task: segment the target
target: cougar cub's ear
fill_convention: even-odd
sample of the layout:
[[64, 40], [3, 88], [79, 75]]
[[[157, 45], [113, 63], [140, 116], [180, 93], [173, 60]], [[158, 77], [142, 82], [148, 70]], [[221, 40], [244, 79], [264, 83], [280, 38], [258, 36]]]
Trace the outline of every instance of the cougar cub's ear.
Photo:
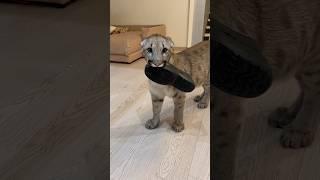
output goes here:
[[173, 41], [172, 40], [168, 35], [166, 38], [166, 39], [168, 43], [170, 46], [171, 49], [174, 45]]
[[140, 45], [143, 49], [145, 47], [147, 39], [145, 38], [140, 42]]

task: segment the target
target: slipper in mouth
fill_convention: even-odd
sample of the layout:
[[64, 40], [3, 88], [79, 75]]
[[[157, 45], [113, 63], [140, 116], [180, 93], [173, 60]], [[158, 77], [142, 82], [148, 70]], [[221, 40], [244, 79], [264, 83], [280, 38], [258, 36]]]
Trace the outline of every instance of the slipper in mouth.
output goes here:
[[165, 66], [161, 67], [154, 67], [148, 63], [145, 67], [145, 75], [151, 80], [159, 84], [166, 85], [171, 85], [183, 92], [190, 92], [194, 90], [195, 86], [195, 85], [190, 75], [178, 69], [172, 65], [166, 62]]
[[259, 96], [269, 89], [272, 83], [272, 75], [270, 66], [267, 63], [260, 50], [258, 49], [253, 40], [234, 31], [215, 20], [213, 22], [213, 33], [211, 41], [212, 46], [211, 61], [212, 59], [211, 68], [212, 66], [211, 73], [212, 71], [211, 83], [217, 88], [225, 92], [233, 95], [247, 98], [251, 98]]

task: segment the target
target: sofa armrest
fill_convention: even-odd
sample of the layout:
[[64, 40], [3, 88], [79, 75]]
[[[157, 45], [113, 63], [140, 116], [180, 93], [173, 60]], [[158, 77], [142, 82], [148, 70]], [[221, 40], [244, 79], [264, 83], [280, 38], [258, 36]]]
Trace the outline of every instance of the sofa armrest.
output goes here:
[[165, 36], [166, 36], [166, 29], [165, 25], [156, 25], [158, 26], [144, 27], [141, 29], [142, 33], [142, 37], [145, 38], [153, 34], [159, 34]]
[[142, 37], [144, 38], [149, 36], [153, 34], [160, 34], [164, 36], [166, 35], [166, 26], [164, 24], [161, 24], [157, 25], [114, 25], [112, 26], [119, 27], [127, 27], [128, 29], [128, 31], [141, 31], [142, 33]]

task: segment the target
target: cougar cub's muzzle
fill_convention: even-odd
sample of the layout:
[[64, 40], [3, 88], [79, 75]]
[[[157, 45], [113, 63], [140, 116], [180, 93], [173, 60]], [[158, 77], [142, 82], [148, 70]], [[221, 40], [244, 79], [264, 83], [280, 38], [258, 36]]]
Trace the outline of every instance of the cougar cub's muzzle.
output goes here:
[[158, 61], [148, 60], [148, 64], [153, 67], [164, 67], [165, 66], [167, 62], [165, 61]]

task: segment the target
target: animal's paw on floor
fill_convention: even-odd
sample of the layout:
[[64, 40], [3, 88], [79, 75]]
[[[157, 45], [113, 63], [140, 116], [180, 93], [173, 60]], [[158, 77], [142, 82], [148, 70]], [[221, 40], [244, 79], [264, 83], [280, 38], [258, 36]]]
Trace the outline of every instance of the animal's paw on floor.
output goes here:
[[199, 102], [197, 105], [198, 108], [200, 109], [204, 109], [208, 107], [208, 103]]
[[294, 149], [307, 147], [311, 145], [314, 139], [314, 131], [310, 130], [295, 129], [289, 128], [283, 131], [281, 136], [280, 141], [283, 147], [288, 148], [294, 148]]
[[180, 132], [184, 130], [184, 123], [173, 123], [172, 125], [172, 129], [176, 132]]
[[159, 122], [161, 121], [158, 120], [150, 119], [145, 123], [145, 127], [148, 129], [154, 129], [158, 127], [159, 126]]

